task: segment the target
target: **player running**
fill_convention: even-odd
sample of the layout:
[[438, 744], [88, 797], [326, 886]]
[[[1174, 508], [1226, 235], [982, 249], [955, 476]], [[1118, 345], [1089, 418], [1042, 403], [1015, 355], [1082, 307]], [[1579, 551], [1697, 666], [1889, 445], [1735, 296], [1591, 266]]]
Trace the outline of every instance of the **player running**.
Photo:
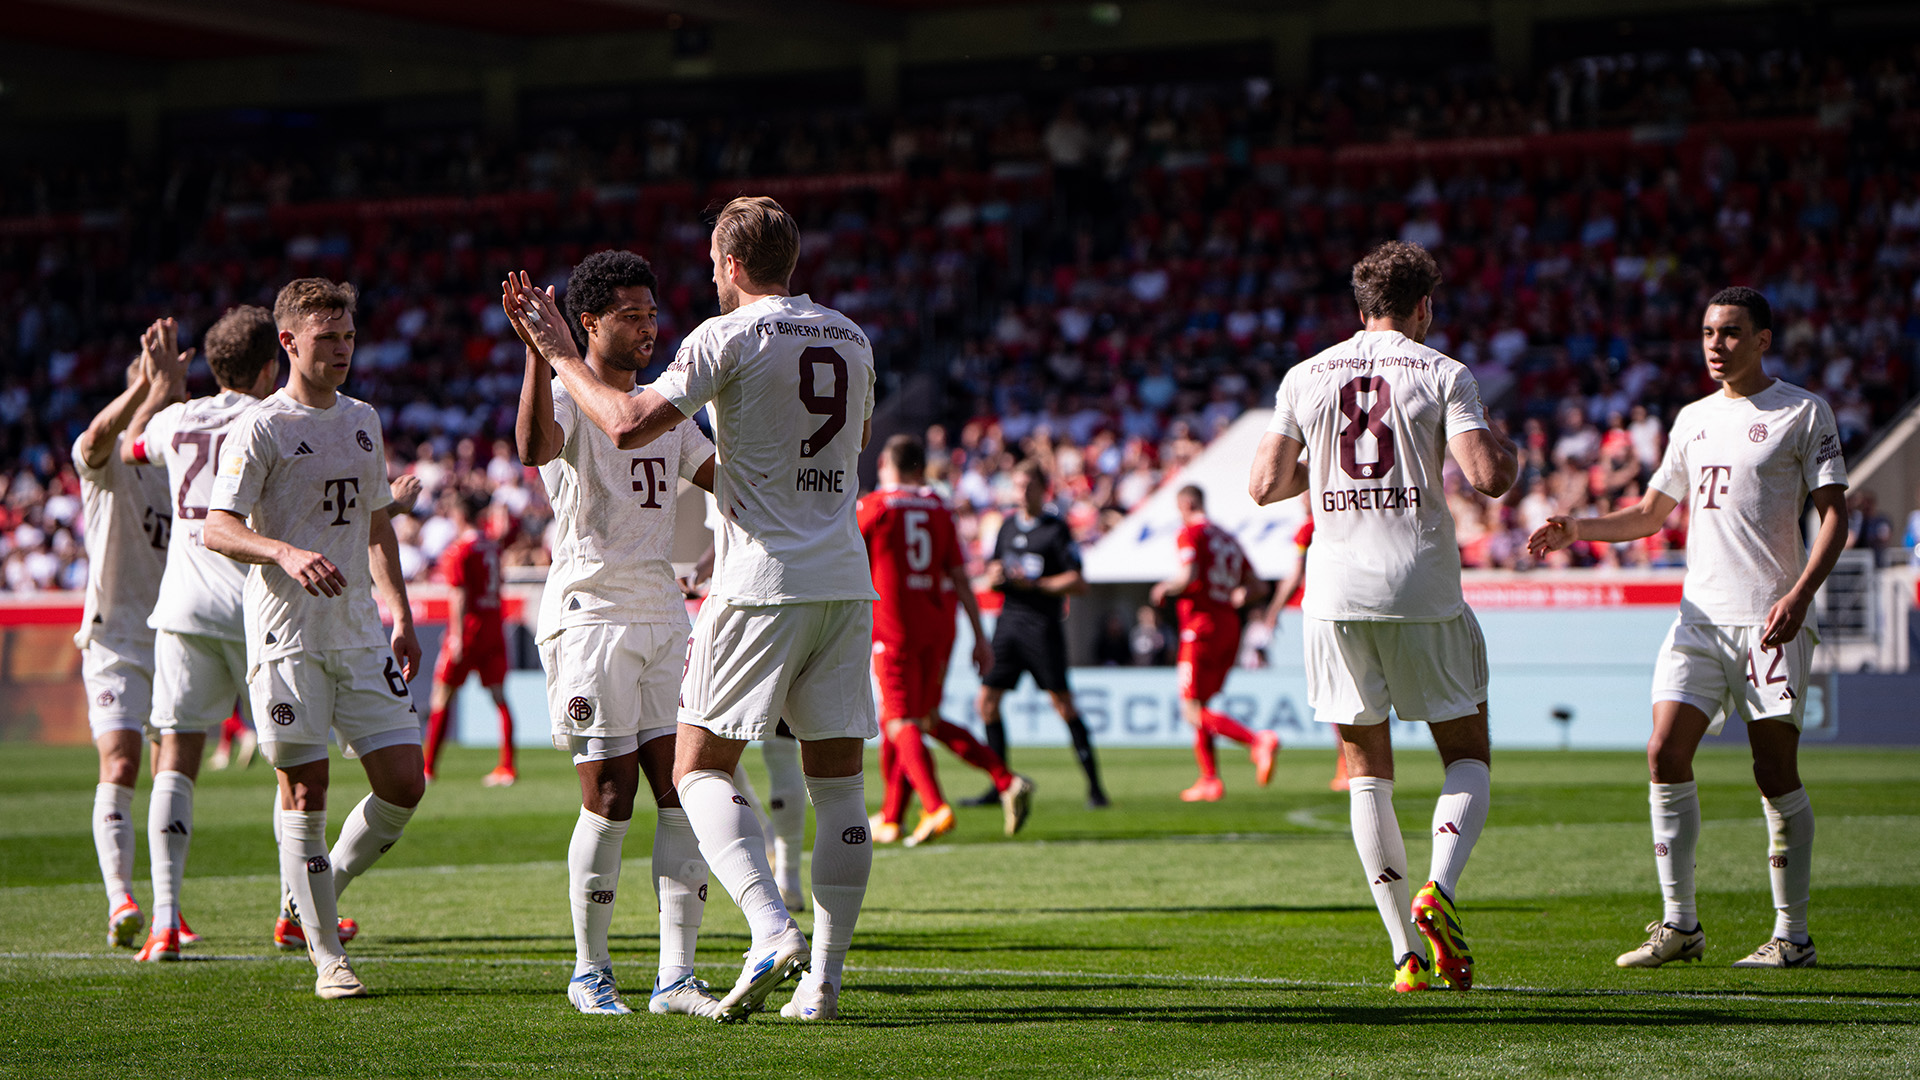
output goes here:
[[127, 370], [126, 389], [94, 417], [72, 448], [72, 459], [81, 483], [88, 574], [81, 625], [73, 640], [82, 653], [82, 678], [88, 697], [88, 723], [98, 753], [99, 773], [92, 814], [92, 831], [109, 907], [107, 938], [110, 945], [132, 949], [146, 920], [130, 892], [136, 841], [131, 811], [145, 730], [150, 715], [154, 675], [154, 633], [147, 621], [157, 596], [169, 545], [172, 520], [164, 470], [127, 464], [118, 450], [125, 430], [145, 407], [156, 374], [145, 348]]
[[435, 778], [435, 761], [447, 735], [448, 711], [457, 690], [474, 674], [493, 699], [502, 726], [498, 765], [481, 781], [487, 787], [510, 786], [516, 781], [513, 716], [504, 693], [507, 659], [500, 590], [500, 552], [497, 543], [482, 531], [479, 521], [489, 502], [487, 494], [470, 490], [453, 493], [446, 503], [450, 519], [458, 531], [438, 561], [441, 578], [449, 588], [447, 631], [436, 662], [430, 700], [428, 733], [424, 745], [424, 772], [429, 783]]
[[[1688, 557], [1680, 613], [1667, 635], [1655, 668], [1649, 757], [1652, 834], [1665, 909], [1644, 943], [1616, 959], [1620, 967], [1653, 967], [1702, 957], [1706, 939], [1697, 916], [1694, 873], [1701, 818], [1692, 761], [1700, 740], [1737, 714], [1745, 724], [1769, 833], [1769, 875], [1776, 914], [1773, 937], [1733, 967], [1814, 967], [1818, 958], [1806, 925], [1815, 819], [1797, 769], [1797, 751], [1816, 635], [1805, 616], [1846, 543], [1846, 477], [1834, 416], [1823, 399], [1765, 373], [1762, 362], [1772, 342], [1770, 303], [1753, 289], [1733, 287], [1713, 295], [1703, 317], [1702, 342], [1707, 372], [1722, 388], [1679, 411], [1664, 458], [1640, 503], [1594, 518], [1551, 517], [1528, 541], [1536, 557], [1578, 541], [1622, 542], [1653, 535], [1683, 499], [1689, 507]], [[1810, 497], [1820, 522], [1810, 554], [1803, 545], [1799, 516]]]
[[178, 960], [182, 934], [178, 902], [192, 833], [194, 788], [209, 730], [224, 723], [245, 695], [247, 666], [242, 596], [246, 567], [205, 547], [203, 536], [218, 461], [233, 420], [275, 389], [280, 349], [272, 314], [258, 306], [230, 308], [205, 334], [205, 355], [220, 392], [184, 401], [188, 358], [175, 350], [173, 320], [156, 323], [149, 355], [156, 374], [142, 415], [130, 425], [120, 455], [128, 464], [164, 466], [180, 541], [170, 546], [156, 604], [148, 621], [156, 632], [156, 672], [151, 724], [159, 740], [154, 793], [148, 814], [156, 917], [140, 960]]
[[[1100, 809], [1110, 804], [1101, 784], [1090, 735], [1077, 709], [1067, 677], [1067, 650], [1063, 625], [1066, 597], [1087, 592], [1078, 547], [1065, 520], [1045, 509], [1048, 480], [1039, 462], [1028, 460], [1015, 469], [1013, 486], [1019, 507], [1002, 522], [987, 570], [988, 582], [1005, 597], [991, 640], [993, 663], [983, 680], [976, 708], [985, 728], [987, 745], [1004, 763], [1008, 756], [1001, 707], [1005, 693], [1017, 687], [1024, 673], [1031, 672], [1037, 686], [1048, 694], [1069, 731], [1076, 756], [1088, 782], [1087, 806]], [[990, 805], [1001, 797], [997, 788], [975, 798], [969, 805]]]
[[[651, 362], [657, 332], [656, 275], [646, 260], [628, 251], [596, 252], [574, 268], [566, 287], [566, 325], [586, 342], [586, 357], [552, 367], [530, 346], [515, 432], [522, 463], [539, 467], [557, 519], [552, 563], [537, 627], [556, 748], [571, 750], [581, 786], [582, 806], [569, 849], [569, 884], [577, 958], [567, 997], [582, 1013], [627, 1014], [612, 973], [609, 940], [623, 847], [643, 773], [657, 808], [651, 871], [659, 903], [660, 953], [649, 1011], [718, 1017], [719, 1005], [693, 970], [709, 875], [707, 863], [672, 782], [679, 689], [690, 622], [670, 559], [675, 530], [678, 480], [685, 478], [711, 489], [715, 449], [694, 423], [686, 419], [641, 450], [621, 450], [611, 435], [632, 399], [637, 373]], [[511, 315], [525, 306], [503, 298]]]
[[[317, 973], [315, 994], [328, 999], [367, 995], [341, 948], [336, 897], [398, 841], [425, 791], [419, 726], [407, 687], [421, 659], [393, 533], [381, 421], [372, 407], [338, 391], [350, 372], [357, 292], [349, 285], [308, 277], [288, 284], [277, 296], [273, 315], [291, 368], [287, 385], [232, 422], [203, 532], [207, 548], [254, 566], [244, 585], [250, 704], [260, 724], [260, 750], [277, 769], [281, 796], [278, 834], [281, 872]], [[330, 853], [325, 844], [330, 732], [361, 762], [372, 790], [349, 814]], [[395, 623], [385, 634], [371, 591], [377, 588]]]
[[[1271, 650], [1274, 637], [1278, 634], [1280, 616], [1285, 609], [1303, 589], [1306, 573], [1307, 558], [1313, 538], [1314, 528], [1311, 507], [1307, 506], [1307, 518], [1296, 531], [1293, 539], [1296, 555], [1296, 563], [1286, 576], [1277, 583], [1262, 619], [1268, 637], [1263, 649]], [[1349, 791], [1349, 780], [1345, 752], [1336, 747], [1336, 772], [1329, 782], [1329, 789], [1338, 792]], [[1304, 492], [1301, 497], [1304, 506], [1308, 500]]]
[[[1365, 326], [1361, 333], [1291, 368], [1281, 383], [1272, 420], [1253, 461], [1249, 491], [1260, 506], [1311, 491], [1318, 541], [1307, 565], [1303, 628], [1309, 698], [1318, 720], [1337, 723], [1348, 766], [1352, 829], [1364, 871], [1393, 944], [1396, 991], [1427, 989], [1430, 969], [1411, 932], [1416, 928], [1432, 947], [1433, 967], [1457, 990], [1472, 986], [1472, 962], [1453, 903], [1458, 878], [1486, 820], [1490, 789], [1486, 655], [1477, 620], [1463, 599], [1452, 519], [1443, 497], [1442, 466], [1449, 451], [1475, 489], [1497, 499], [1509, 489], [1518, 470], [1514, 445], [1488, 428], [1475, 379], [1462, 364], [1421, 344], [1431, 324], [1439, 266], [1419, 245], [1388, 241], [1355, 265], [1351, 282]], [[1391, 801], [1394, 775], [1388, 711], [1402, 720], [1427, 722], [1445, 767], [1445, 783], [1434, 812], [1430, 877], [1409, 906], [1406, 851]]]
[[[722, 1001], [722, 1020], [745, 1020], [781, 981], [812, 968], [781, 1015], [814, 1021], [836, 1017], [842, 970], [872, 865], [862, 772], [864, 740], [878, 735], [869, 675], [873, 593], [855, 515], [858, 456], [870, 432], [875, 376], [869, 340], [852, 320], [787, 289], [798, 255], [798, 226], [773, 199], [746, 196], [729, 202], [716, 219], [710, 251], [722, 314], [692, 331], [666, 373], [623, 406], [621, 422], [608, 426], [622, 447], [646, 447], [707, 404], [719, 446], [715, 490], [724, 516], [712, 586], [695, 624], [679, 714], [675, 782], [707, 861], [746, 916], [753, 937], [740, 978]], [[811, 864], [816, 936], [811, 951], [775, 887], [759, 822], [731, 777], [747, 741], [764, 737], [782, 715], [798, 738], [817, 826]], [[509, 283], [510, 315], [571, 386], [585, 373], [551, 299], [523, 280]]]
[[[974, 633], [974, 662], [983, 675], [993, 663], [951, 516], [945, 501], [924, 483], [926, 448], [916, 436], [896, 435], [883, 446], [878, 466], [880, 487], [859, 501], [859, 522], [879, 600], [874, 607], [873, 673], [880, 692], [880, 718], [892, 762], [881, 761], [889, 796], [883, 803], [882, 824], [896, 835], [906, 796], [899, 777], [904, 776], [920, 796], [923, 816], [905, 846], [918, 846], [955, 828], [955, 812], [943, 797], [924, 737], [934, 727], [957, 626], [948, 595], [963, 603]], [[1011, 836], [1023, 826], [1031, 805], [1032, 782], [1008, 772], [1002, 764], [992, 775], [1003, 810], [1005, 834]]]
[[1217, 734], [1249, 746], [1258, 785], [1269, 785], [1280, 740], [1274, 731], [1253, 732], [1225, 714], [1206, 708], [1206, 703], [1219, 693], [1239, 654], [1242, 626], [1239, 612], [1258, 582], [1238, 540], [1206, 518], [1204, 490], [1188, 484], [1175, 495], [1183, 526], [1176, 539], [1180, 570], [1150, 590], [1150, 602], [1158, 608], [1170, 597], [1178, 598], [1179, 649], [1177, 667], [1183, 715], [1195, 732], [1194, 749], [1200, 772], [1198, 781], [1179, 796], [1184, 802], [1217, 801], [1224, 796], [1224, 785], [1218, 774], [1213, 738]]

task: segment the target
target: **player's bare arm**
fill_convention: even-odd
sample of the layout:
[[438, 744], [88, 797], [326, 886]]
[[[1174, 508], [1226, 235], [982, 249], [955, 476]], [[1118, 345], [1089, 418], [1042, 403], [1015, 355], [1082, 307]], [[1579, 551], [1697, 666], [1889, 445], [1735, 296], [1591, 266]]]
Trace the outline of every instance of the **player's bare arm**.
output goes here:
[[394, 656], [400, 661], [403, 679], [411, 680], [418, 668], [422, 653], [418, 642], [399, 557], [399, 544], [391, 522], [391, 507], [372, 512], [370, 519], [368, 552], [370, 569], [375, 589], [393, 617], [391, 645]]
[[1510, 490], [1518, 474], [1517, 448], [1511, 440], [1491, 428], [1463, 432], [1448, 440], [1448, 448], [1468, 481], [1477, 491], [1490, 498], [1500, 498]]
[[710, 455], [698, 468], [691, 480], [695, 486], [709, 493], [713, 492], [714, 479], [717, 463], [717, 455]]
[[126, 430], [149, 390], [150, 380], [143, 360], [137, 360], [132, 380], [126, 389], [97, 414], [83, 433], [78, 444], [81, 457], [88, 467], [96, 469], [106, 464], [112, 452], [115, 438]]
[[1031, 580], [1032, 587], [1044, 593], [1061, 596], [1069, 596], [1082, 595], [1090, 590], [1090, 586], [1080, 569], [1072, 569], [1061, 573]]
[[262, 536], [250, 528], [242, 517], [227, 510], [214, 509], [209, 512], [203, 531], [203, 541], [208, 549], [241, 562], [253, 565], [276, 565], [304, 587], [310, 595], [340, 596], [348, 585], [343, 573], [323, 555]]
[[1149, 600], [1153, 606], [1160, 606], [1170, 597], [1178, 596], [1186, 591], [1192, 581], [1192, 564], [1188, 563], [1178, 567], [1174, 574], [1167, 579], [1157, 583], [1150, 589]]
[[1554, 515], [1528, 538], [1528, 552], [1537, 558], [1564, 548], [1576, 541], [1624, 542], [1645, 538], [1657, 532], [1677, 504], [1671, 496], [1657, 490], [1652, 490], [1636, 504], [1597, 517], [1583, 518]]
[[1270, 432], [1264, 434], [1254, 456], [1250, 475], [1249, 492], [1257, 505], [1265, 506], [1295, 497], [1307, 490], [1309, 479], [1303, 462], [1304, 444], [1290, 437]]
[[[141, 442], [151, 419], [169, 405], [187, 399], [186, 384], [187, 367], [195, 352], [191, 347], [183, 351], [177, 349], [177, 329], [172, 318], [157, 320], [142, 335], [142, 350], [139, 364], [146, 383], [146, 393], [138, 402], [127, 425], [120, 451], [122, 460], [129, 464], [143, 464], [159, 460], [158, 454], [148, 454]], [[89, 454], [89, 464], [97, 465]]]
[[554, 416], [551, 385], [552, 369], [537, 350], [530, 345], [525, 349], [525, 368], [515, 425], [516, 450], [523, 466], [542, 467], [559, 455], [564, 443], [564, 433]]
[[973, 637], [972, 660], [978, 673], [983, 676], [992, 668], [993, 656], [989, 637], [984, 628], [977, 597], [964, 565], [956, 565], [948, 569], [948, 576], [957, 591], [957, 595], [968, 619]]
[[[516, 277], [511, 274], [503, 284], [503, 308], [523, 342], [550, 365], [584, 415], [612, 438], [620, 449], [636, 449], [652, 442], [686, 418], [677, 407], [653, 390], [630, 396], [600, 381], [581, 356], [551, 291], [534, 288], [524, 270]], [[523, 403], [526, 393], [523, 379]]]
[[1844, 485], [1832, 484], [1815, 490], [1809, 495], [1820, 524], [1802, 574], [1789, 591], [1770, 608], [1762, 634], [1762, 646], [1770, 648], [1777, 647], [1798, 636], [1814, 596], [1832, 570], [1846, 545], [1847, 533]]
[[391, 513], [411, 513], [423, 489], [422, 483], [418, 477], [410, 473], [400, 476], [391, 482], [389, 492], [391, 501], [390, 508]]

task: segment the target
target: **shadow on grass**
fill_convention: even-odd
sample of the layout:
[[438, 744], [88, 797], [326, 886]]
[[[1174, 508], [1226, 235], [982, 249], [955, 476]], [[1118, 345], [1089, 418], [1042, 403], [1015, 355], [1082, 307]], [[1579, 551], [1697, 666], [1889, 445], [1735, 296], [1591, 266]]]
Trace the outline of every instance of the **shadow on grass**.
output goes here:
[[[1249, 904], [1244, 905], [1192, 906], [1103, 906], [1011, 907], [989, 906], [958, 908], [903, 908], [863, 907], [863, 913], [886, 913], [912, 915], [1031, 915], [1142, 914], [1157, 915], [1182, 914], [1376, 914], [1374, 906], [1348, 905], [1305, 905]], [[1493, 912], [1538, 915], [1545, 914], [1548, 909], [1529, 905], [1491, 905], [1475, 904], [1465, 909], [1472, 912]]]
[[1163, 951], [1170, 946], [1130, 944], [1104, 945], [1078, 944], [1034, 944], [994, 943], [968, 944], [934, 943], [908, 940], [895, 943], [885, 941], [884, 937], [879, 941], [868, 939], [857, 940], [854, 949], [860, 953], [986, 953], [1125, 952], [1129, 953]]

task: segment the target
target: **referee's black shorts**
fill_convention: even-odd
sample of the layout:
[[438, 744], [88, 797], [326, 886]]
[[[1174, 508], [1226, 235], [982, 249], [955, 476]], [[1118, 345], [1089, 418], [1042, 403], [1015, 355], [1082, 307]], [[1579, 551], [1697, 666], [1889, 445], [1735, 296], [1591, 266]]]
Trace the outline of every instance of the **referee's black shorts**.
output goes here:
[[1032, 673], [1037, 687], [1046, 692], [1065, 692], [1069, 689], [1067, 677], [1067, 651], [1063, 625], [1060, 621], [1025, 618], [1009, 618], [1003, 613], [992, 638], [993, 665], [983, 680], [983, 686], [1004, 691], [1016, 688], [1023, 673]]

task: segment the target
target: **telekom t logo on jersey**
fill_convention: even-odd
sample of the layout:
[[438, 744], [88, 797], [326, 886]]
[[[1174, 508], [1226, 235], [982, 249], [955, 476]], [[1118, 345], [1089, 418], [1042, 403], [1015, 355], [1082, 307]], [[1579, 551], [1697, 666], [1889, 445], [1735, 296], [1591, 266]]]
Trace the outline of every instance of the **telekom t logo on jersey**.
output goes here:
[[330, 525], [341, 526], [349, 524], [347, 511], [357, 506], [357, 496], [359, 489], [359, 478], [345, 478], [329, 479], [324, 482], [325, 497], [321, 507], [323, 511], [330, 511], [336, 515]]
[[1701, 478], [1697, 491], [1702, 497], [1701, 507], [1708, 509], [1722, 509], [1716, 498], [1729, 494], [1732, 467], [1724, 465], [1707, 465], [1701, 467]]
[[667, 492], [665, 458], [633, 458], [630, 468], [630, 475], [644, 473], [644, 478], [632, 479], [632, 489], [645, 495], [645, 502], [641, 505], [646, 508], [662, 508], [659, 498]]

